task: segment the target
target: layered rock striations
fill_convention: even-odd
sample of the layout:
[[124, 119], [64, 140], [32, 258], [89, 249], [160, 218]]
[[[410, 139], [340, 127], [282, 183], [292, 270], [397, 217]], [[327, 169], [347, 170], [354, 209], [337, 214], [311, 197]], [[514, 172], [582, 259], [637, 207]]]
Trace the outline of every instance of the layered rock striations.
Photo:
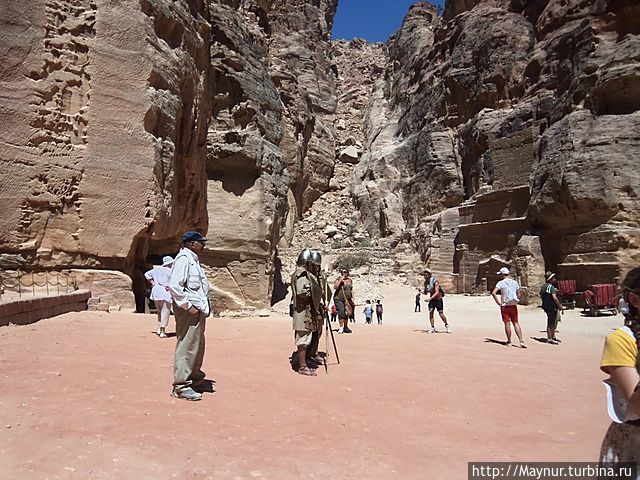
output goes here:
[[392, 245], [411, 242], [424, 260], [434, 264], [453, 289], [468, 292], [482, 289], [494, 282], [496, 266], [510, 265], [523, 284], [535, 289], [545, 268], [557, 270], [562, 278], [577, 278], [581, 289], [594, 282], [608, 282], [638, 258], [638, 205], [636, 197], [640, 182], [633, 160], [638, 151], [640, 84], [638, 57], [640, 8], [633, 2], [487, 1], [453, 1], [448, 2], [442, 20], [428, 4], [414, 4], [399, 32], [389, 42], [389, 68], [373, 96], [368, 125], [369, 139], [355, 179], [354, 195], [370, 227], [378, 227], [378, 235], [389, 238]]
[[335, 77], [329, 58], [330, 32], [337, 1], [310, 2], [302, 1], [213, 1], [211, 7], [212, 37], [211, 60], [214, 76], [213, 112], [207, 142], [208, 208], [211, 240], [204, 256], [210, 269], [217, 298], [222, 298], [222, 308], [262, 307], [270, 301], [275, 282], [280, 284], [281, 272], [275, 254], [277, 244], [290, 242], [295, 222], [328, 187], [334, 164], [333, 116], [335, 109]]
[[204, 165], [206, 129], [196, 119], [206, 117], [211, 106], [206, 102], [208, 73], [208, 13], [200, 2], [123, 1], [116, 4], [99, 0], [50, 0], [39, 2], [12, 2], [3, 6], [2, 49], [2, 114], [2, 201], [5, 213], [0, 221], [2, 268], [49, 269], [71, 267], [121, 270], [131, 274], [146, 258], [151, 238], [172, 236], [187, 227], [207, 228]]
[[206, 166], [207, 178], [207, 208], [210, 227], [207, 235], [210, 240], [202, 257], [209, 274], [218, 308], [237, 309], [254, 306], [263, 306], [269, 297], [272, 286], [275, 246], [280, 238], [286, 211], [286, 197], [289, 181], [285, 158], [279, 147], [283, 134], [283, 109], [278, 92], [268, 73], [268, 25], [261, 21], [253, 6], [227, 5], [214, 1], [211, 6], [212, 42], [210, 54], [214, 88], [213, 108], [208, 130]]
[[[103, 0], [44, 0], [36, 2], [16, 2], [3, 6], [0, 78], [2, 84], [0, 122], [2, 133], [0, 196], [6, 213], [0, 221], [0, 268], [35, 270], [75, 268], [82, 281], [91, 284], [91, 270], [102, 283], [108, 270], [125, 272], [132, 278], [134, 291], [144, 290], [141, 273], [162, 255], [177, 252], [179, 235], [189, 229], [208, 231], [211, 240], [204, 259], [222, 307], [262, 306], [268, 303], [273, 280], [275, 246], [281, 238], [287, 215], [287, 195], [297, 217], [328, 187], [334, 163], [333, 116], [335, 107], [334, 76], [328, 59], [330, 30], [337, 2], [200, 0], [124, 0], [114, 5]], [[123, 284], [114, 272], [113, 285]]]
[[410, 271], [426, 261], [434, 267], [449, 291], [482, 291], [493, 283], [496, 269], [507, 264], [529, 289], [535, 289], [545, 269], [557, 270], [561, 277], [578, 279], [580, 289], [593, 282], [611, 281], [624, 268], [638, 262], [638, 155], [640, 139], [640, 6], [630, 0], [449, 0], [443, 14], [422, 1], [411, 8], [400, 30], [384, 45], [330, 40], [337, 0], [68, 0], [18, 1], [4, 4], [0, 32], [0, 132], [0, 197], [4, 210], [0, 222], [0, 269], [45, 270], [75, 269], [84, 286], [95, 284], [132, 285], [137, 292], [144, 288], [142, 272], [163, 255], [176, 253], [181, 232], [198, 229], [212, 238], [203, 257], [220, 308], [263, 307], [283, 285], [281, 261], [290, 261], [301, 246], [314, 246], [332, 254], [368, 248], [379, 270]]

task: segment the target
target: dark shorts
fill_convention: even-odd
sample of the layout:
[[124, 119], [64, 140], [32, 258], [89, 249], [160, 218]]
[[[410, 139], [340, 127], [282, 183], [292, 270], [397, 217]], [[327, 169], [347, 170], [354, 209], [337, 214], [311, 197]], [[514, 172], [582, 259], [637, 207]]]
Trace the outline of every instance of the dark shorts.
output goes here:
[[337, 311], [338, 318], [342, 320], [347, 319], [347, 316], [345, 310], [345, 304], [343, 300], [339, 298], [334, 298], [334, 303], [336, 307]]
[[428, 309], [430, 312], [436, 309], [439, 313], [443, 313], [443, 302], [442, 298], [438, 298], [440, 299], [435, 299], [428, 302]]
[[544, 310], [547, 316], [547, 328], [556, 328], [557, 326], [558, 314], [558, 310], [544, 309], [546, 310]]

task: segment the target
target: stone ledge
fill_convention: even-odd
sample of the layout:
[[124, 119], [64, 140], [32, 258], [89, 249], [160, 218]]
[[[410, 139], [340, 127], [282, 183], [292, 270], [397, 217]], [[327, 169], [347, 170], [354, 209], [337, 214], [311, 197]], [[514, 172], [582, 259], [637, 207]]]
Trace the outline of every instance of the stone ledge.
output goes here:
[[53, 296], [21, 298], [4, 301], [0, 303], [0, 326], [6, 326], [10, 324], [24, 325], [34, 323], [42, 319], [51, 317], [74, 311], [82, 311], [87, 309], [87, 302], [91, 295], [90, 290], [78, 290], [70, 293]]

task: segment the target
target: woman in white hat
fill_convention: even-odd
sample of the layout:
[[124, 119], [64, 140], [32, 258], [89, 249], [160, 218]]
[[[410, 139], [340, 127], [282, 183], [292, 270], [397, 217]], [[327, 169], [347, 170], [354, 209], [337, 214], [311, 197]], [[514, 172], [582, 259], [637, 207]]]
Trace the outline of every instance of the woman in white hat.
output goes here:
[[165, 256], [161, 266], [157, 266], [145, 273], [145, 278], [151, 283], [152, 287], [150, 299], [154, 300], [157, 312], [159, 325], [156, 333], [161, 338], [167, 338], [166, 329], [168, 325], [171, 311], [172, 298], [168, 288], [169, 277], [171, 272], [171, 267], [174, 259], [170, 256]]

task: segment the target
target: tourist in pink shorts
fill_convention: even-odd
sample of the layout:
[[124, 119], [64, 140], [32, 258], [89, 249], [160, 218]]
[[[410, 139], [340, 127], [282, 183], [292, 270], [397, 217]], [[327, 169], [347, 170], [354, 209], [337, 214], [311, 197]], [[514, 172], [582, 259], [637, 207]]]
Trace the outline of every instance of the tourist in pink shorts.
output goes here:
[[[507, 339], [507, 346], [511, 346], [511, 324], [513, 324], [514, 329], [519, 339], [521, 348], [526, 348], [523, 338], [521, 328], [518, 319], [518, 312], [517, 305], [519, 301], [521, 287], [517, 282], [509, 277], [509, 268], [503, 267], [496, 273], [503, 278], [498, 281], [492, 293], [493, 298], [500, 309]], [[500, 301], [497, 296], [498, 292], [500, 295]]]

